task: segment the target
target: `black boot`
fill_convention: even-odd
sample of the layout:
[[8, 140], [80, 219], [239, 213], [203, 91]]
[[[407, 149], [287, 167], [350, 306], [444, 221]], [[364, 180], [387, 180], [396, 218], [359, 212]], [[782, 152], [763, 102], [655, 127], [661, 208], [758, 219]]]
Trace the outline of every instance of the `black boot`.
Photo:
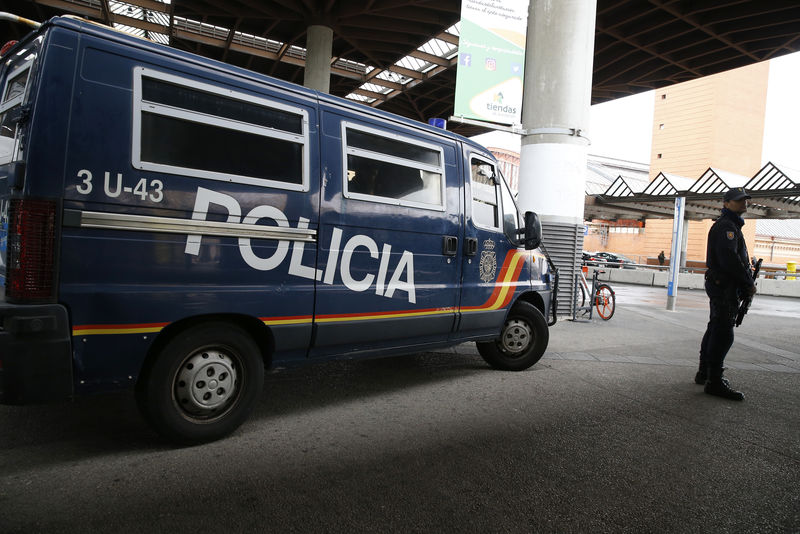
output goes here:
[[706, 364], [700, 363], [699, 367], [694, 379], [695, 384], [701, 385], [705, 384], [708, 378], [708, 369]]
[[[706, 364], [701, 363], [695, 376], [694, 380], [695, 384], [702, 385], [706, 384], [709, 377], [708, 374], [708, 368]], [[721, 376], [720, 379], [726, 384], [728, 384], [728, 380]], [[726, 368], [721, 369], [724, 371]]]
[[723, 379], [720, 375], [709, 379], [705, 386], [704, 393], [717, 396], [732, 400], [740, 401], [744, 400], [744, 394], [741, 392], [733, 390], [730, 386], [727, 380]]

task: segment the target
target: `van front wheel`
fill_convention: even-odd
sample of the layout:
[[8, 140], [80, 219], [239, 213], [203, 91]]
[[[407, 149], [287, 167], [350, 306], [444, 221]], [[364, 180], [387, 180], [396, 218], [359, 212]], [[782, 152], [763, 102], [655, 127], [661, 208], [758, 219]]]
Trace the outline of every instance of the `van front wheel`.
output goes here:
[[229, 434], [243, 423], [260, 397], [264, 379], [264, 365], [257, 345], [245, 331], [234, 325], [223, 323], [206, 323], [186, 329], [168, 342], [144, 371], [137, 385], [136, 395], [139, 408], [146, 420], [162, 435], [171, 441], [183, 444], [201, 443], [216, 440]]
[[499, 336], [496, 340], [476, 343], [479, 352], [486, 362], [495, 368], [503, 370], [520, 371], [527, 369], [540, 360], [547, 347], [549, 339], [549, 332], [546, 319], [538, 308], [526, 302], [517, 302], [509, 313]]

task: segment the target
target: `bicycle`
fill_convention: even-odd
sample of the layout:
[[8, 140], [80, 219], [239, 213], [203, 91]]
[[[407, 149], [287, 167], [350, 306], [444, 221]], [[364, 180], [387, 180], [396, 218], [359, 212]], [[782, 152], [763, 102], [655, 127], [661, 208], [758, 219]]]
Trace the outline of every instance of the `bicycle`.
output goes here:
[[[598, 314], [601, 319], [606, 321], [612, 318], [615, 310], [615, 294], [611, 286], [605, 283], [598, 283], [598, 275], [606, 271], [603, 271], [595, 269], [592, 276], [592, 285], [590, 289], [586, 278], [584, 274], [588, 272], [588, 268], [583, 265], [580, 272], [576, 277], [576, 300], [580, 297], [580, 305], [574, 306], [573, 319], [575, 321], [580, 311], [584, 316], [588, 314], [588, 319], [592, 320], [593, 310], [596, 309]], [[591, 302], [587, 305], [589, 295], [593, 295]]]

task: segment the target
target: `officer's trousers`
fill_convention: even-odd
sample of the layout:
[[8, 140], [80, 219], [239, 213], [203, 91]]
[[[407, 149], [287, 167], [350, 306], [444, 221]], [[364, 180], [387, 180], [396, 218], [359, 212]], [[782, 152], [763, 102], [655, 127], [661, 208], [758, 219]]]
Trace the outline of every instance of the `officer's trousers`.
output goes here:
[[738, 310], [739, 303], [736, 288], [732, 286], [719, 286], [710, 281], [706, 281], [705, 288], [710, 300], [710, 317], [705, 334], [702, 339], [700, 351], [700, 365], [706, 367], [710, 378], [722, 376], [723, 361], [734, 340], [734, 326]]

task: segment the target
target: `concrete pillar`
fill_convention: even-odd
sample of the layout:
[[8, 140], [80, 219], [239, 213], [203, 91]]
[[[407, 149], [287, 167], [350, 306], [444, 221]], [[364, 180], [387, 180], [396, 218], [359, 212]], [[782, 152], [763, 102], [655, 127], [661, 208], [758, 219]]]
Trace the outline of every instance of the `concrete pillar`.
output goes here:
[[590, 119], [596, 0], [531, 0], [529, 9], [523, 102], [521, 152], [519, 201], [522, 211], [534, 211], [539, 214], [543, 225], [544, 242], [560, 271], [559, 292], [569, 306], [559, 305], [559, 310], [566, 313], [571, 305], [583, 237], [583, 222], [588, 139], [586, 134]]
[[304, 75], [304, 86], [321, 92], [328, 93], [330, 88], [330, 68], [332, 56], [332, 51], [333, 31], [330, 27], [319, 25], [313, 25], [308, 27], [307, 31], [306, 52], [306, 61]]

